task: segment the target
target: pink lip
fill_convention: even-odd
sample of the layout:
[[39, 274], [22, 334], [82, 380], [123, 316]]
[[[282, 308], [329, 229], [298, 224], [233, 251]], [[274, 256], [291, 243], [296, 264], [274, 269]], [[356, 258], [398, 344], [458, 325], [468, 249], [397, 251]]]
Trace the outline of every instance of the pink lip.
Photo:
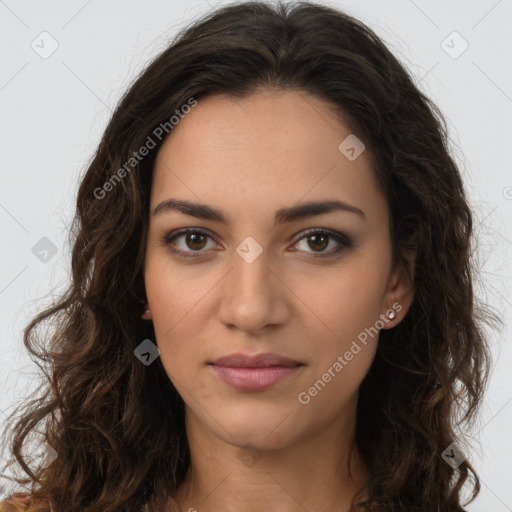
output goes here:
[[239, 391], [263, 391], [275, 385], [299, 370], [302, 366], [288, 367], [282, 367], [276, 366], [255, 368], [243, 367], [229, 367], [212, 365], [214, 370], [223, 381]]
[[218, 359], [210, 364], [218, 376], [227, 384], [240, 391], [263, 391], [273, 386], [294, 374], [298, 372], [303, 365], [288, 358], [275, 354], [269, 353], [259, 354], [252, 356], [240, 353], [236, 353]]

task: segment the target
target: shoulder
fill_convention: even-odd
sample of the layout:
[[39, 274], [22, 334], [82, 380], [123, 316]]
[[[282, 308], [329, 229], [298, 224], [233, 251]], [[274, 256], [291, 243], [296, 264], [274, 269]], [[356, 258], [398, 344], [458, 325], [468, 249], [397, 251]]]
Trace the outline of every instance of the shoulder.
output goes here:
[[0, 512], [51, 512], [51, 507], [46, 501], [36, 500], [31, 498], [30, 494], [24, 493], [15, 493], [0, 503]]

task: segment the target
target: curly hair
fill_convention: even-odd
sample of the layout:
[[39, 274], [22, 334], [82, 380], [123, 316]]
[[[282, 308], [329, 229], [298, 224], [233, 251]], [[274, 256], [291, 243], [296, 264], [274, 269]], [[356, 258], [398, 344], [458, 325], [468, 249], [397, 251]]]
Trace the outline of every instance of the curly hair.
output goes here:
[[[475, 276], [473, 218], [459, 170], [450, 152], [446, 121], [436, 105], [421, 92], [411, 76], [370, 28], [342, 11], [309, 2], [271, 4], [257, 1], [232, 4], [210, 13], [186, 28], [141, 72], [120, 101], [81, 180], [77, 197], [77, 209], [70, 232], [72, 253], [70, 285], [57, 302], [38, 314], [24, 330], [24, 344], [48, 379], [32, 401], [22, 405], [10, 416], [9, 449], [29, 478], [16, 478], [17, 483], [30, 483], [32, 495], [49, 503], [56, 512], [142, 511], [164, 494], [172, 495], [183, 481], [191, 460], [184, 423], [184, 404], [158, 358], [151, 366], [142, 365], [133, 352], [143, 339], [155, 339], [153, 325], [141, 319], [145, 294], [143, 268], [149, 218], [149, 198], [155, 157], [165, 137], [161, 128], [184, 105], [219, 92], [243, 99], [263, 87], [307, 92], [327, 103], [365, 144], [390, 209], [393, 261], [406, 261], [405, 254], [415, 251], [415, 268], [409, 269], [415, 292], [409, 312], [398, 326], [381, 332], [375, 359], [360, 388], [355, 442], [369, 470], [369, 498], [352, 502], [352, 510], [463, 512], [461, 492], [466, 481], [473, 474], [472, 502], [481, 490], [478, 475], [467, 459], [454, 469], [440, 455], [454, 440], [467, 451], [463, 426], [473, 425], [487, 384], [491, 359], [484, 323], [497, 326], [502, 320], [473, 294]], [[21, 451], [26, 439], [37, 427], [58, 456], [50, 465], [33, 469]], [[144, 158], [136, 158], [150, 137], [155, 146]], [[48, 321], [48, 330], [37, 332]]]

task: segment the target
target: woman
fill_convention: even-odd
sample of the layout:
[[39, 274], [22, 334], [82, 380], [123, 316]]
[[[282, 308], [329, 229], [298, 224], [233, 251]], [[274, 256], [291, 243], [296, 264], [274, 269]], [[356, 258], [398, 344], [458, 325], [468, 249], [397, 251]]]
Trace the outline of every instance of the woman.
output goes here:
[[[366, 25], [338, 10], [304, 2], [291, 6], [249, 2], [223, 7], [186, 30], [136, 80], [117, 107], [78, 191], [71, 285], [62, 300], [36, 317], [25, 331], [25, 345], [51, 367], [48, 391], [12, 426], [12, 454], [29, 475], [22, 483], [38, 478], [30, 496], [5, 501], [0, 510], [100, 511], [184, 510], [463, 511], [461, 490], [471, 472], [475, 478], [472, 500], [479, 494], [480, 482], [464, 451], [465, 437], [456, 416], [465, 408], [465, 423], [475, 418], [487, 382], [490, 358], [482, 323], [501, 319], [474, 301], [471, 257], [472, 215], [458, 168], [448, 151], [445, 121], [435, 105], [417, 89], [405, 69]], [[22, 441], [42, 421], [49, 457], [33, 473], [22, 457]], [[33, 341], [36, 326], [48, 318], [55, 322], [48, 345], [36, 351]]]

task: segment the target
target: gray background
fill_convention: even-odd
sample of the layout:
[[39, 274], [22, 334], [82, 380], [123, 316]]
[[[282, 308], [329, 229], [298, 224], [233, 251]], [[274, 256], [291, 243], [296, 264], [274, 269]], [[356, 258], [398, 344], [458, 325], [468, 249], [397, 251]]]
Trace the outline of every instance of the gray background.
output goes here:
[[[70, 260], [67, 240], [79, 178], [93, 154], [115, 104], [142, 66], [163, 49], [176, 31], [205, 12], [229, 2], [217, 1], [152, 0], [147, 2], [83, 0], [51, 1], [0, 0], [0, 120], [1, 161], [0, 216], [1, 247], [0, 256], [0, 426], [4, 426], [6, 412], [38, 385], [37, 368], [26, 353], [21, 341], [22, 331], [30, 319], [62, 291], [66, 285]], [[454, 154], [463, 172], [475, 215], [475, 228], [479, 239], [478, 262], [483, 278], [475, 284], [478, 295], [501, 312], [506, 325], [501, 333], [491, 332], [495, 364], [480, 420], [473, 430], [474, 449], [469, 458], [483, 480], [482, 493], [467, 510], [502, 512], [512, 510], [512, 488], [510, 481], [512, 406], [510, 326], [511, 315], [512, 179], [511, 167], [512, 59], [512, 0], [458, 1], [390, 0], [330, 1], [370, 25], [413, 74], [422, 90], [437, 103], [447, 118]], [[42, 54], [52, 49], [51, 44], [59, 46], [50, 56]], [[49, 254], [39, 252], [49, 245]], [[464, 39], [469, 46], [462, 54]]]

